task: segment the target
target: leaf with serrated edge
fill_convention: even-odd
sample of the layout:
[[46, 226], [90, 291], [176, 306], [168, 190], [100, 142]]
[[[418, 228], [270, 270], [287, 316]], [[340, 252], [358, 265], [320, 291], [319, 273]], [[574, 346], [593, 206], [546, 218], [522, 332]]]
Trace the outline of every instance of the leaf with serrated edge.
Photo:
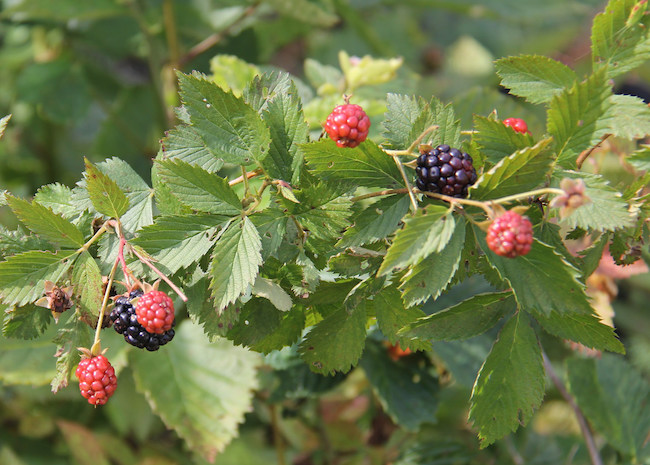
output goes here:
[[207, 147], [205, 143], [198, 134], [192, 127], [180, 125], [168, 132], [162, 142], [162, 160], [177, 159], [185, 162], [189, 164], [196, 165], [211, 173], [217, 172], [224, 164], [222, 160], [214, 155]]
[[475, 132], [472, 136], [472, 141], [478, 144], [481, 152], [489, 162], [496, 163], [517, 151], [532, 146], [534, 142], [531, 134], [523, 134], [516, 131], [509, 127], [504, 125], [502, 121], [492, 120], [475, 114], [474, 119]]
[[168, 160], [164, 161], [155, 161], [159, 168], [159, 174], [165, 181], [166, 186], [170, 188], [173, 195], [183, 203], [195, 210], [211, 213], [235, 216], [241, 212], [241, 202], [226, 180], [215, 174], [208, 172], [197, 166], [188, 164], [179, 160]]
[[554, 137], [558, 163], [565, 168], [575, 167], [576, 161], [581, 152], [595, 145], [609, 131], [611, 115], [609, 115], [611, 88], [604, 76], [603, 72], [592, 74], [589, 79], [579, 83], [552, 98], [547, 115], [547, 125], [549, 134]]
[[52, 379], [51, 384], [52, 393], [57, 393], [60, 389], [66, 387], [74, 367], [78, 365], [80, 357], [79, 347], [90, 347], [92, 339], [90, 327], [80, 319], [73, 316], [67, 322], [64, 327], [60, 328], [54, 340], [57, 345], [56, 356], [56, 373]]
[[101, 306], [103, 295], [103, 289], [102, 276], [99, 268], [94, 258], [85, 250], [76, 260], [73, 268], [72, 281], [75, 299], [75, 303], [80, 309], [82, 314], [89, 314], [97, 317]]
[[516, 304], [510, 291], [482, 294], [476, 295], [450, 308], [421, 318], [405, 326], [398, 334], [405, 337], [436, 341], [447, 341], [459, 339], [467, 339], [481, 334], [495, 326], [500, 319], [515, 308]]
[[129, 201], [124, 193], [118, 186], [115, 181], [101, 171], [86, 159], [85, 161], [86, 168], [85, 177], [87, 184], [87, 191], [94, 208], [101, 214], [114, 218], [120, 218], [128, 209], [129, 205]]
[[337, 244], [337, 247], [352, 247], [375, 242], [388, 236], [396, 230], [403, 218], [408, 212], [410, 204], [407, 194], [402, 196], [396, 195], [386, 197], [376, 202], [360, 212], [357, 216], [353, 218], [353, 225], [346, 230], [343, 236]]
[[45, 331], [53, 319], [50, 310], [39, 306], [32, 305], [28, 305], [24, 307], [18, 307], [10, 309], [4, 311], [5, 315], [2, 327], [2, 335], [7, 338], [26, 339], [33, 339], [42, 335]]
[[325, 139], [320, 141], [302, 145], [301, 147], [311, 172], [320, 178], [329, 181], [348, 183], [353, 183], [360, 186], [371, 187], [394, 188], [402, 186], [403, 182], [399, 171], [392, 158], [371, 141], [365, 141], [356, 148], [338, 147], [331, 139]]
[[534, 309], [546, 315], [550, 315], [554, 311], [561, 313], [591, 314], [593, 311], [587, 299], [583, 284], [577, 280], [581, 273], [569, 263], [551, 247], [535, 239], [528, 254], [514, 259], [498, 256], [489, 249], [485, 241], [485, 232], [475, 227], [474, 230], [482, 250], [484, 251], [491, 266], [498, 272], [500, 277], [510, 284], [517, 300], [521, 307], [525, 309]]
[[626, 159], [626, 161], [639, 170], [650, 171], [650, 145], [642, 145], [641, 148], [630, 155]]
[[83, 234], [77, 227], [62, 217], [54, 213], [49, 209], [35, 202], [30, 202], [8, 195], [6, 197], [7, 203], [24, 225], [37, 234], [52, 243], [60, 247], [77, 248], [82, 246], [84, 242]]
[[454, 218], [447, 207], [431, 205], [423, 209], [419, 209], [415, 216], [404, 220], [405, 226], [396, 233], [393, 243], [389, 248], [378, 272], [378, 276], [386, 275], [396, 268], [401, 268], [418, 263], [432, 253], [440, 251], [449, 241], [454, 230], [455, 224]]
[[581, 344], [587, 347], [603, 351], [610, 351], [624, 354], [625, 350], [624, 346], [617, 338], [613, 328], [601, 322], [596, 315], [561, 313], [553, 312], [549, 317], [533, 310], [532, 315], [546, 331], [560, 338], [570, 340]]
[[283, 312], [289, 311], [293, 304], [291, 297], [280, 285], [269, 279], [258, 276], [253, 286], [252, 291], [253, 295], [267, 299], [279, 310]]
[[409, 138], [410, 134], [419, 116], [427, 105], [422, 99], [400, 94], [387, 93], [387, 111], [383, 122], [384, 130], [383, 136], [387, 141], [386, 146], [395, 149], [406, 149], [413, 141]]
[[245, 165], [250, 163], [254, 160], [261, 160], [268, 152], [270, 140], [269, 130], [264, 123], [258, 113], [241, 99], [236, 97], [232, 94], [224, 91], [214, 82], [202, 77], [184, 74], [179, 72], [180, 96], [190, 116], [193, 127], [214, 155], [228, 163]]
[[21, 306], [35, 301], [44, 294], [44, 282], [47, 280], [57, 283], [72, 264], [72, 260], [68, 260], [76, 253], [72, 251], [61, 251], [57, 253], [38, 251], [30, 251], [9, 257], [6, 261], [0, 263], [0, 295], [5, 303]]
[[212, 340], [220, 336], [225, 336], [227, 333], [239, 319], [241, 307], [241, 303], [237, 302], [219, 312], [215, 309], [212, 299], [208, 298], [209, 292], [209, 281], [206, 273], [197, 266], [184, 290], [188, 298], [187, 307], [188, 316], [196, 324], [200, 324], [203, 328], [204, 333]]
[[34, 201], [35, 201], [51, 210], [56, 214], [60, 214], [65, 218], [73, 218], [79, 214], [72, 204], [72, 190], [66, 186], [58, 183], [52, 183], [39, 188], [34, 197]]
[[401, 300], [400, 292], [392, 286], [383, 290], [367, 303], [374, 311], [379, 328], [386, 338], [393, 344], [399, 343], [399, 345], [403, 350], [408, 348], [414, 351], [431, 349], [431, 343], [427, 341], [413, 339], [399, 334], [399, 330], [406, 325], [425, 315], [421, 309], [413, 307], [409, 308], [404, 306]]
[[553, 187], [558, 187], [563, 178], [582, 179], [585, 184], [585, 195], [590, 198], [591, 202], [584, 204], [575, 210], [568, 216], [561, 221], [569, 229], [580, 227], [584, 229], [603, 231], [607, 230], [612, 231], [630, 226], [634, 223], [634, 217], [628, 208], [620, 193], [608, 185], [607, 181], [600, 175], [570, 171], [556, 171], [553, 176], [552, 183]]
[[554, 95], [573, 85], [577, 77], [574, 71], [564, 64], [545, 56], [533, 55], [523, 55], [501, 58], [495, 62], [497, 73], [501, 78], [501, 85], [509, 90], [511, 94], [524, 98], [531, 103], [536, 104], [549, 102]]
[[141, 229], [132, 243], [141, 247], [155, 259], [158, 266], [162, 266], [168, 273], [173, 274], [199, 260], [207, 253], [214, 243], [213, 235], [219, 225], [227, 222], [227, 217], [216, 215], [196, 214], [198, 215], [175, 215], [158, 217], [154, 224]]
[[246, 217], [240, 220], [232, 222], [218, 240], [214, 250], [209, 274], [211, 278], [210, 287], [212, 296], [218, 309], [222, 309], [237, 299], [248, 287], [254, 283], [257, 276], [259, 267], [262, 263], [261, 250], [261, 241], [258, 231], [249, 219]]
[[469, 419], [478, 430], [482, 449], [516, 430], [520, 425], [524, 425], [531, 419], [533, 412], [542, 402], [545, 390], [545, 376], [540, 345], [525, 313], [518, 312], [503, 327], [480, 371], [472, 392]]
[[553, 159], [553, 153], [547, 149], [553, 139], [548, 138], [540, 141], [532, 147], [520, 150], [508, 157], [503, 159], [487, 172], [483, 174], [475, 185], [470, 188], [470, 198], [483, 200], [495, 197], [503, 197], [533, 189], [546, 181], [546, 175], [550, 169]]
[[451, 281], [459, 266], [465, 241], [466, 229], [466, 221], [458, 220], [451, 238], [441, 251], [432, 254], [411, 268], [401, 279], [402, 298], [405, 303], [409, 307], [423, 302], [430, 298], [435, 299], [439, 296]]
[[256, 368], [260, 360], [256, 354], [235, 346], [223, 338], [210, 343], [199, 326], [185, 320], [177, 329], [174, 343], [157, 352], [133, 351], [129, 353], [138, 392], [144, 393], [152, 408], [161, 418], [168, 428], [173, 429], [187, 442], [189, 448], [198, 452], [211, 461], [237, 434], [238, 425], [243, 422], [245, 413], [250, 410], [254, 391], [257, 386]]
[[364, 305], [359, 305], [349, 313], [343, 308], [331, 314], [312, 327], [299, 347], [299, 351], [304, 361], [310, 366], [311, 370], [318, 373], [332, 375], [337, 371], [345, 373], [357, 364], [365, 346], [366, 330], [366, 311]]
[[650, 109], [643, 100], [637, 97], [629, 95], [610, 95], [611, 105], [609, 111], [612, 116], [611, 129], [612, 134], [623, 139], [632, 140], [642, 139], [650, 133]]

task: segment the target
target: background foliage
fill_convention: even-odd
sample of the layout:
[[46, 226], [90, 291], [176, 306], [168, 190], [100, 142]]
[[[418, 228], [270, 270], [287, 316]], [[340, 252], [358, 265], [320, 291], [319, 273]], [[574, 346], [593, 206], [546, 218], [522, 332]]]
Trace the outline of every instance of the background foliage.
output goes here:
[[[73, 0], [3, 0], [0, 16], [0, 115], [13, 114], [0, 145], [0, 187], [17, 197], [3, 195], [0, 209], [2, 257], [33, 249], [44, 250], [13, 261], [11, 290], [4, 273], [3, 298], [21, 306], [5, 315], [0, 349], [0, 464], [144, 464], [203, 463], [220, 452], [217, 464], [275, 463], [280, 456], [294, 464], [591, 463], [571, 407], [544, 372], [533, 330], [537, 331], [548, 357], [592, 427], [605, 463], [650, 463], [648, 396], [650, 319], [646, 306], [650, 283], [640, 261], [623, 269], [599, 260], [606, 245], [624, 262], [632, 239], [616, 229], [631, 225], [625, 204], [649, 180], [630, 169], [649, 170], [647, 150], [641, 149], [623, 163], [619, 155], [637, 149], [629, 140], [646, 136], [650, 122], [645, 108], [624, 94], [611, 97], [603, 79], [613, 78], [618, 92], [646, 97], [648, 38], [626, 24], [633, 1], [614, 1], [611, 13], [592, 18], [606, 7], [601, 1], [489, 1], [293, 0], [238, 1], [106, 0], [86, 4]], [[341, 295], [326, 281], [316, 286], [320, 264], [305, 252], [294, 260], [301, 268], [274, 264], [272, 255], [289, 256], [293, 249], [273, 242], [280, 228], [275, 210], [227, 223], [241, 211], [241, 185], [232, 190], [216, 172], [239, 176], [228, 163], [261, 162], [271, 176], [297, 185], [309, 178], [295, 158], [303, 152], [311, 170], [325, 181], [345, 182], [346, 172], [365, 156], [373, 169], [355, 172], [353, 181], [369, 189], [401, 187], [401, 177], [392, 161], [383, 165], [378, 146], [367, 143], [351, 155], [326, 141], [299, 148], [298, 144], [320, 136], [320, 123], [348, 89], [373, 119], [370, 138], [389, 148], [405, 149], [431, 121], [448, 121], [440, 140], [460, 142], [460, 127], [480, 131], [469, 147], [481, 149], [476, 165], [495, 166], [471, 197], [487, 199], [535, 188], [534, 174], [549, 169], [548, 148], [552, 146], [563, 169], [572, 170], [577, 155], [613, 128], [618, 138], [593, 156], [581, 173], [566, 171], [563, 176], [583, 177], [594, 203], [575, 213], [563, 226], [579, 239], [580, 229], [604, 232], [579, 261], [558, 244], [561, 255], [538, 242], [526, 261], [530, 273], [509, 282], [519, 301], [546, 301], [548, 306], [496, 323], [511, 313], [512, 293], [493, 284], [522, 270], [491, 256], [492, 270], [462, 254], [463, 244], [481, 236], [479, 231], [451, 218], [444, 231], [429, 229], [447, 211], [436, 204], [406, 223], [403, 241], [381, 262], [341, 255], [328, 264], [339, 276], [356, 276], [368, 266], [387, 276], [395, 269], [413, 265], [414, 274], [391, 286], [368, 282]], [[75, 214], [81, 204], [122, 220], [124, 228], [169, 274], [191, 271], [184, 285], [191, 302], [179, 312], [203, 327], [182, 320], [175, 341], [155, 354], [127, 350], [119, 336], [106, 330], [101, 338], [119, 372], [119, 390], [105, 408], [90, 409], [73, 386], [63, 389], [75, 356], [52, 358], [57, 347], [89, 346], [91, 328], [75, 318], [53, 325], [48, 311], [30, 304], [43, 292], [29, 284], [43, 276], [64, 276], [67, 262], [47, 251], [82, 247], [91, 217]], [[567, 303], [561, 289], [583, 280], [591, 274], [587, 292], [600, 316], [615, 309], [614, 324], [628, 354], [577, 357], [569, 344], [552, 336], [574, 339], [592, 321], [577, 313], [558, 319]], [[322, 185], [297, 191], [278, 189], [290, 214], [319, 233], [309, 241], [313, 251], [333, 240], [353, 205]], [[80, 309], [96, 318], [102, 291], [97, 284], [115, 259], [110, 238], [92, 250], [76, 257], [73, 280], [84, 284]], [[388, 236], [409, 209], [408, 198], [381, 199], [382, 223], [369, 213], [340, 239], [339, 247], [355, 247]], [[519, 422], [485, 427], [494, 410], [468, 409], [481, 396], [530, 426], [493, 442], [516, 428]], [[525, 117], [533, 135], [552, 135], [534, 145], [487, 117], [496, 107], [499, 117]], [[250, 264], [237, 270], [217, 266], [186, 269], [188, 253], [199, 257], [214, 246], [208, 238], [221, 230], [213, 262]], [[218, 133], [219, 122], [204, 114], [206, 99], [221, 114], [245, 115], [231, 133]], [[588, 346], [621, 353], [620, 345], [604, 330], [585, 331]], [[287, 310], [289, 294], [274, 282], [306, 293], [317, 312]], [[460, 261], [439, 261], [441, 248], [452, 250], [487, 277], [463, 276]], [[479, 375], [493, 369], [505, 373], [524, 365], [515, 385]], [[398, 342], [425, 351], [393, 360], [386, 345]], [[447, 238], [428, 242], [426, 252], [407, 248], [421, 231]], [[417, 284], [418, 269], [440, 266], [424, 294]], [[297, 345], [274, 351], [318, 321], [328, 321]], [[254, 331], [240, 325], [224, 339], [214, 337], [230, 319], [249, 322]], [[264, 99], [261, 90], [269, 86], [293, 90], [280, 99]], [[219, 323], [211, 319], [206, 291], [225, 312]], [[256, 298], [236, 308], [232, 304], [248, 284]], [[398, 322], [392, 309], [401, 305], [399, 287], [411, 313]], [[277, 74], [248, 83], [260, 72], [291, 71], [294, 84]], [[437, 97], [432, 110], [403, 94]], [[572, 133], [571, 107], [580, 109], [582, 129]], [[366, 316], [374, 314], [380, 324], [366, 338]], [[209, 74], [220, 87], [176, 70]], [[534, 273], [539, 264], [559, 270], [554, 277]], [[553, 78], [541, 83], [533, 77], [551, 66]], [[213, 154], [201, 149], [195, 133], [204, 134]], [[162, 145], [167, 159], [151, 164]], [[263, 260], [267, 281], [255, 280]], [[557, 231], [541, 231], [537, 234], [549, 242]], [[541, 57], [509, 57], [538, 54], [550, 56], [568, 67]], [[431, 315], [397, 333], [420, 314]], [[596, 71], [585, 83], [572, 83], [592, 70]], [[441, 293], [453, 275], [460, 283]], [[348, 58], [369, 55], [355, 67]], [[610, 105], [611, 115], [605, 128], [602, 115]], [[592, 62], [590, 32], [597, 38]], [[395, 118], [403, 108], [412, 121]], [[647, 242], [638, 251], [648, 261]], [[288, 145], [276, 146], [285, 131]], [[86, 178], [71, 192], [85, 168]], [[562, 299], [545, 294], [554, 287]], [[517, 172], [510, 184], [503, 176]], [[477, 319], [476, 306], [487, 310]]]

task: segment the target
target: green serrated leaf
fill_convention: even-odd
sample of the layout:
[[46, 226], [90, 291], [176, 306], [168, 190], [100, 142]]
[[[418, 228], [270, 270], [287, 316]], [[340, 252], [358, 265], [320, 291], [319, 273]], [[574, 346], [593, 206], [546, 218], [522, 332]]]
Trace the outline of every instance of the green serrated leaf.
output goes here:
[[2, 328], [2, 335], [7, 338], [24, 339], [33, 339], [42, 335], [48, 327], [53, 318], [49, 309], [33, 305], [28, 305], [24, 307], [17, 307], [6, 310]]
[[242, 99], [224, 91], [215, 83], [202, 77], [178, 73], [182, 100], [190, 116], [193, 127], [206, 144], [209, 150], [217, 157], [228, 163], [245, 165], [250, 163], [254, 160], [261, 161], [268, 152], [270, 140], [269, 130], [256, 111], [245, 103]]
[[262, 263], [261, 250], [261, 242], [259, 234], [252, 222], [246, 216], [244, 218], [231, 223], [216, 243], [212, 257], [210, 272], [211, 282], [210, 281], [211, 295], [218, 309], [223, 309], [238, 298], [248, 287], [253, 285], [258, 274], [259, 267]]
[[495, 326], [500, 319], [513, 310], [515, 302], [510, 291], [496, 293], [480, 294], [472, 297], [450, 308], [419, 319], [406, 325], [398, 334], [404, 337], [436, 341], [449, 341], [459, 339], [467, 339], [481, 334]]
[[52, 392], [56, 394], [59, 390], [67, 386], [72, 373], [80, 361], [80, 356], [79, 347], [90, 347], [92, 339], [90, 327], [80, 319], [73, 316], [68, 321], [63, 328], [60, 328], [53, 342], [57, 343], [56, 358], [56, 372], [51, 379], [51, 386]]
[[277, 310], [284, 312], [291, 310], [293, 303], [291, 297], [279, 284], [269, 279], [258, 276], [252, 288], [252, 294], [259, 297], [262, 297], [269, 300]]
[[169, 131], [166, 136], [162, 141], [162, 160], [175, 159], [180, 160], [192, 165], [196, 165], [211, 173], [217, 172], [224, 164], [222, 159], [216, 157], [208, 148], [195, 129], [190, 126], [178, 125], [177, 127]]
[[270, 207], [249, 217], [259, 232], [262, 243], [262, 256], [264, 260], [275, 253], [280, 246], [286, 231], [286, 227], [288, 219], [282, 211], [278, 208]]
[[608, 132], [611, 125], [611, 88], [602, 71], [591, 75], [587, 80], [577, 83], [572, 87], [552, 98], [547, 115], [547, 125], [549, 134], [553, 136], [559, 165], [569, 169], [575, 167], [576, 161], [581, 152], [595, 145]]
[[399, 425], [410, 431], [417, 431], [423, 423], [431, 423], [435, 421], [435, 417], [438, 406], [438, 394], [440, 389], [437, 377], [431, 373], [431, 368], [419, 366], [415, 363], [401, 363], [390, 360], [387, 356], [385, 348], [377, 342], [368, 344], [360, 363], [385, 412]]
[[535, 240], [528, 254], [514, 259], [498, 256], [489, 249], [485, 241], [485, 233], [477, 228], [473, 228], [482, 249], [485, 253], [490, 264], [498, 273], [501, 278], [509, 283], [520, 306], [527, 310], [535, 310], [545, 315], [549, 315], [554, 311], [560, 313], [591, 314], [593, 311], [587, 299], [583, 284], [577, 280], [581, 273], [570, 264], [550, 246]]
[[337, 246], [342, 248], [353, 247], [376, 242], [387, 237], [395, 231], [404, 217], [409, 211], [410, 203], [407, 195], [392, 195], [381, 199], [359, 212], [360, 213], [352, 218], [352, 226], [347, 229], [337, 244]]
[[451, 281], [457, 271], [465, 242], [466, 230], [466, 221], [457, 221], [452, 235], [448, 243], [439, 252], [433, 253], [423, 260], [412, 267], [401, 279], [402, 300], [409, 307], [424, 302], [430, 298], [435, 299], [440, 295]]
[[230, 329], [238, 322], [241, 311], [241, 305], [237, 302], [226, 308], [217, 310], [210, 296], [209, 287], [209, 281], [206, 273], [197, 266], [188, 284], [184, 289], [188, 298], [187, 307], [188, 315], [194, 323], [202, 325], [205, 334], [212, 340], [216, 339], [219, 336], [225, 336]]
[[582, 258], [582, 277], [581, 281], [584, 281], [595, 272], [599, 265], [604, 251], [608, 243], [611, 235], [608, 233], [602, 235], [597, 241], [588, 248], [580, 252], [579, 253]]
[[50, 209], [56, 214], [62, 215], [64, 218], [69, 219], [73, 218], [79, 213], [72, 204], [72, 190], [66, 186], [58, 183], [52, 183], [39, 188], [34, 197], [34, 201], [43, 206]]
[[234, 216], [240, 213], [242, 208], [241, 202], [226, 180], [197, 166], [189, 164], [179, 160], [155, 161], [159, 169], [159, 174], [164, 180], [167, 187], [171, 188], [172, 194], [183, 203], [195, 210], [211, 213]]
[[547, 332], [563, 339], [567, 339], [581, 344], [587, 347], [603, 351], [610, 351], [624, 354], [625, 350], [624, 346], [617, 338], [613, 328], [601, 322], [596, 315], [564, 313], [553, 312], [549, 316], [536, 312], [532, 312], [533, 316]]
[[398, 334], [401, 328], [421, 317], [426, 316], [421, 309], [413, 307], [406, 307], [403, 305], [399, 291], [393, 287], [382, 290], [368, 304], [373, 311], [377, 319], [378, 327], [387, 339], [393, 344], [398, 344], [403, 349], [411, 349], [412, 351], [423, 350], [430, 350], [431, 346], [430, 342], [421, 340], [416, 340], [406, 336]]
[[526, 425], [531, 418], [535, 409], [541, 404], [545, 390], [545, 376], [541, 350], [534, 332], [525, 313], [518, 312], [502, 328], [498, 338], [480, 371], [472, 392], [469, 419], [478, 430], [482, 448], [516, 430], [521, 425]]
[[220, 88], [227, 92], [231, 92], [237, 97], [241, 96], [243, 91], [252, 79], [261, 72], [257, 67], [233, 55], [225, 55], [221, 54], [213, 57], [210, 61], [211, 78]]
[[626, 158], [626, 161], [639, 170], [650, 171], [650, 146], [646, 145], [642, 145], [640, 149], [634, 152]]
[[129, 201], [115, 181], [101, 171], [86, 159], [85, 160], [86, 168], [85, 177], [87, 185], [87, 190], [91, 201], [96, 211], [111, 218], [120, 218], [127, 210], [129, 206]]
[[155, 223], [138, 231], [137, 236], [132, 243], [141, 247], [156, 260], [157, 266], [162, 267], [168, 274], [175, 274], [180, 268], [185, 268], [198, 261], [207, 253], [214, 243], [214, 235], [219, 225], [225, 224], [229, 218], [224, 216], [201, 214], [194, 215], [182, 215], [162, 216], [158, 217]]
[[444, 206], [430, 205], [425, 208], [419, 209], [414, 216], [405, 219], [403, 228], [397, 232], [392, 244], [389, 248], [378, 272], [378, 277], [388, 274], [396, 268], [404, 268], [410, 265], [417, 264], [431, 254], [440, 251], [449, 242], [455, 227], [455, 221], [448, 208]]
[[62, 251], [55, 253], [40, 251], [30, 251], [9, 257], [4, 261], [0, 263], [0, 296], [5, 304], [22, 306], [35, 301], [44, 294], [44, 282], [47, 280], [57, 283], [74, 261], [69, 259], [75, 255], [76, 251]]
[[646, 15], [634, 24], [627, 24], [637, 2], [636, 0], [613, 0], [608, 3], [605, 12], [599, 14], [594, 18], [591, 36], [593, 68], [597, 70], [605, 69], [608, 80], [625, 73], [641, 65], [650, 58], [650, 18]]
[[497, 73], [501, 78], [501, 85], [509, 90], [511, 94], [521, 97], [534, 104], [547, 103], [556, 95], [565, 89], [571, 87], [577, 79], [575, 72], [570, 68], [562, 63], [544, 56], [534, 55], [521, 55], [502, 58], [495, 62]]
[[573, 211], [569, 216], [562, 220], [563, 224], [570, 229], [578, 227], [589, 230], [603, 231], [607, 230], [612, 231], [630, 226], [634, 223], [634, 217], [628, 208], [620, 193], [608, 185], [607, 181], [602, 176], [593, 174], [571, 171], [555, 171], [552, 182], [553, 187], [558, 187], [562, 178], [581, 179], [585, 182], [585, 195], [590, 198], [591, 202], [583, 205]]
[[257, 355], [244, 349], [236, 347], [223, 338], [211, 343], [205, 336], [200, 327], [185, 320], [177, 329], [174, 343], [157, 352], [131, 351], [129, 359], [132, 364], [137, 390], [145, 394], [154, 411], [159, 415], [168, 428], [173, 429], [185, 440], [190, 448], [200, 453], [208, 460], [213, 460], [237, 434], [238, 425], [243, 422], [244, 415], [251, 407], [253, 391], [257, 386], [256, 367], [260, 361]]
[[611, 116], [610, 129], [612, 134], [623, 139], [632, 140], [642, 139], [650, 133], [650, 108], [646, 105], [642, 99], [629, 95], [610, 95], [611, 106], [609, 108], [609, 116]]
[[503, 122], [476, 115], [474, 117], [474, 125], [477, 132], [472, 136], [474, 141], [479, 145], [480, 151], [490, 163], [497, 163], [504, 158], [510, 156], [515, 152], [534, 145], [533, 137], [529, 134], [522, 134], [503, 124]]
[[103, 296], [103, 291], [102, 274], [94, 258], [85, 250], [76, 260], [73, 269], [72, 278], [72, 282], [75, 299], [74, 300], [75, 304], [79, 307], [81, 314], [88, 314], [97, 318], [100, 310]]
[[481, 176], [475, 185], [470, 188], [470, 198], [483, 200], [498, 197], [502, 197], [534, 189], [545, 182], [555, 155], [548, 148], [552, 140], [551, 137], [540, 141], [532, 147], [519, 150], [498, 162], [495, 166]]
[[347, 372], [358, 363], [365, 345], [366, 333], [366, 314], [365, 305], [359, 305], [350, 313], [343, 308], [331, 314], [312, 327], [300, 344], [299, 349], [302, 358], [314, 372], [332, 375], [336, 372]]
[[305, 158], [313, 174], [324, 180], [369, 187], [396, 188], [402, 186], [403, 182], [399, 171], [393, 159], [374, 143], [370, 141], [365, 141], [357, 148], [339, 147], [330, 139], [324, 139], [320, 141], [302, 145], [301, 148], [304, 153]]
[[302, 190], [293, 190], [300, 203], [284, 202], [287, 211], [286, 215], [291, 215], [301, 224], [302, 228], [308, 230], [312, 237], [326, 240], [340, 237], [341, 233], [349, 224], [347, 219], [350, 215], [352, 204], [348, 198], [340, 196], [336, 188], [326, 184], [317, 184]]
[[52, 243], [60, 247], [76, 248], [81, 247], [84, 243], [83, 233], [74, 225], [67, 220], [41, 205], [35, 201], [31, 203], [27, 201], [8, 195], [6, 197], [7, 203], [24, 225], [37, 234]]
[[640, 458], [650, 455], [650, 446], [647, 440], [648, 431], [650, 431], [650, 384], [621, 357], [604, 353], [600, 360], [575, 358], [567, 360], [568, 386], [580, 409], [595, 429], [602, 434], [606, 441], [629, 459], [631, 463], [641, 463]]

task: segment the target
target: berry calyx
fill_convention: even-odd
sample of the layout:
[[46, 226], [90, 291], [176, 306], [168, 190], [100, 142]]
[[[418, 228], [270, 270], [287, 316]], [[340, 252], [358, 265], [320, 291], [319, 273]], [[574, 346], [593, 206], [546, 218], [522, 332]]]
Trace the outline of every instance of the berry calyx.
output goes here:
[[418, 157], [416, 171], [417, 178], [416, 185], [419, 190], [433, 192], [464, 199], [468, 192], [468, 187], [476, 182], [477, 177], [472, 158], [469, 154], [445, 144], [424, 152]]
[[152, 290], [139, 297], [135, 309], [137, 320], [144, 328], [148, 333], [162, 334], [172, 329], [174, 318], [174, 308], [172, 299], [166, 293], [156, 290]]
[[103, 354], [88, 358], [83, 358], [79, 363], [75, 371], [75, 375], [79, 380], [79, 386], [81, 394], [91, 405], [104, 405], [113, 394], [117, 386], [117, 380], [114, 369], [108, 360]]
[[523, 134], [527, 133], [528, 131], [527, 123], [523, 119], [517, 118], [508, 118], [503, 120], [503, 124], [514, 129], [514, 130]]
[[525, 255], [530, 251], [533, 240], [533, 235], [532, 224], [528, 218], [517, 213], [511, 210], [504, 213], [495, 219], [488, 228], [486, 240], [489, 248], [498, 255], [510, 258]]
[[130, 293], [129, 297], [123, 296], [118, 297], [115, 302], [115, 306], [111, 312], [109, 318], [116, 332], [123, 335], [126, 342], [138, 348], [143, 348], [149, 351], [157, 351], [159, 347], [168, 343], [174, 338], [175, 332], [173, 328], [161, 334], [150, 333], [138, 322], [135, 309], [130, 301], [143, 295], [142, 290], [136, 290]]
[[332, 140], [335, 141], [338, 147], [348, 147], [352, 148], [357, 146], [367, 138], [370, 125], [370, 120], [361, 106], [347, 103], [346, 104], [335, 107], [328, 117], [324, 125], [324, 129]]

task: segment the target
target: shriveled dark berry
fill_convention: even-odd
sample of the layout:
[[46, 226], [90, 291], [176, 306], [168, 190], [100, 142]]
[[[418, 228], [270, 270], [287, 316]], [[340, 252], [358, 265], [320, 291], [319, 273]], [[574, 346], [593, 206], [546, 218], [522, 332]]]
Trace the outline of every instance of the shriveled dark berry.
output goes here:
[[420, 190], [438, 193], [459, 198], [467, 197], [468, 187], [476, 182], [477, 175], [472, 163], [473, 159], [470, 155], [448, 145], [442, 144], [420, 155], [417, 160], [416, 175], [416, 187]]

